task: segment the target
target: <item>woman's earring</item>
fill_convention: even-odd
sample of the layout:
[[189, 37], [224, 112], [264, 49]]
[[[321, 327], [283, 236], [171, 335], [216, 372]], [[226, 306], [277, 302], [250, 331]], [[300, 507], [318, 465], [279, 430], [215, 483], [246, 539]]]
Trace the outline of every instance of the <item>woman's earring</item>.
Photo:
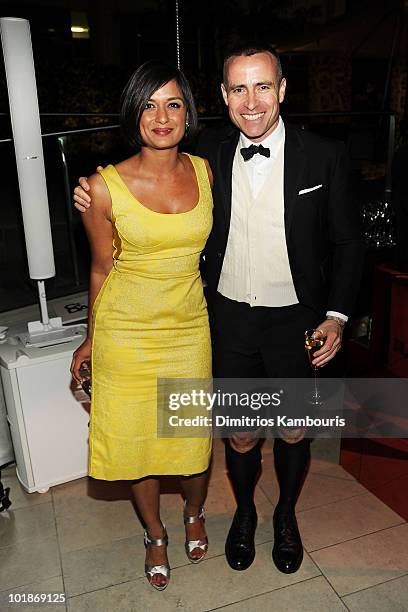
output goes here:
[[187, 133], [189, 129], [190, 125], [188, 119], [186, 119], [185, 124], [185, 133]]

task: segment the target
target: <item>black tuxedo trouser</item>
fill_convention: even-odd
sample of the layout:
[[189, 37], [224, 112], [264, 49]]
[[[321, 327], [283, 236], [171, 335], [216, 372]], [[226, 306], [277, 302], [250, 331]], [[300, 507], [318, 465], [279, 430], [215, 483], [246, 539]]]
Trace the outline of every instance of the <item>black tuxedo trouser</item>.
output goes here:
[[[210, 311], [213, 353], [213, 372], [215, 378], [303, 378], [310, 377], [311, 371], [304, 345], [304, 330], [317, 327], [324, 317], [309, 308], [299, 304], [282, 307], [252, 307], [247, 304], [231, 300], [217, 293]], [[310, 455], [310, 439], [306, 438], [295, 444], [289, 444], [280, 439], [275, 440], [274, 450], [275, 466], [280, 487], [280, 495], [277, 511], [293, 511], [306, 470]], [[256, 480], [261, 464], [261, 455], [258, 444], [251, 452], [237, 453], [226, 440], [226, 457], [228, 469], [238, 506], [238, 511], [245, 512], [254, 511], [253, 497]]]
[[324, 317], [309, 308], [299, 304], [281, 307], [252, 307], [248, 304], [231, 300], [217, 293], [210, 311], [211, 319], [213, 354], [213, 373], [216, 378], [263, 378], [310, 377], [311, 371], [304, 345], [304, 330], [317, 327]]

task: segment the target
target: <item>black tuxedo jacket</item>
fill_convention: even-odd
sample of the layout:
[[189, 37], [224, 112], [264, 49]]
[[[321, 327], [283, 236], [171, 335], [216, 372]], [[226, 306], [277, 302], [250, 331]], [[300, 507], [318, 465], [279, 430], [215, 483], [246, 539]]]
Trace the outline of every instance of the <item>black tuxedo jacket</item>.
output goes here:
[[[285, 123], [284, 172], [284, 208], [285, 230], [289, 261], [296, 294], [300, 303], [310, 307], [322, 315], [329, 309], [350, 316], [359, 286], [364, 254], [364, 244], [362, 238], [358, 211], [353, 204], [349, 188], [348, 164], [343, 144], [298, 129]], [[208, 285], [209, 306], [217, 288], [228, 239], [231, 211], [232, 167], [240, 132], [232, 126], [227, 128], [204, 130], [198, 143], [197, 154], [208, 159], [214, 176], [214, 218], [213, 227], [203, 254], [202, 274]], [[320, 185], [317, 189], [298, 193]], [[268, 271], [268, 261], [264, 268]]]

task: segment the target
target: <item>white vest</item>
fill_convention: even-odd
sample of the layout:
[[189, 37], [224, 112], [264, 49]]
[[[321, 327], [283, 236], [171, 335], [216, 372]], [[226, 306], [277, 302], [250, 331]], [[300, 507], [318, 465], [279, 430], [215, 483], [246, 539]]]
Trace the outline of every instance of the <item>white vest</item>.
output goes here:
[[283, 185], [284, 147], [282, 143], [273, 164], [272, 171], [257, 195], [252, 193], [242, 157], [237, 146], [233, 165], [231, 221], [226, 251], [218, 287], [218, 291], [226, 297], [255, 306], [281, 307], [298, 303], [290, 269], [285, 236], [284, 217], [284, 190]]

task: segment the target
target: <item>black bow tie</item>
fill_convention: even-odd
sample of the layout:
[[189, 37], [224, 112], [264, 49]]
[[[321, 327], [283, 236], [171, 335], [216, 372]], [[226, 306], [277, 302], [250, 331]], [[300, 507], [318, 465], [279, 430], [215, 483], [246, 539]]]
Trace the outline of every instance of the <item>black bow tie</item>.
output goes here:
[[240, 152], [245, 162], [249, 160], [257, 153], [264, 156], [269, 158], [270, 156], [270, 149], [265, 147], [261, 145], [256, 145], [252, 144], [248, 147], [240, 148]]

